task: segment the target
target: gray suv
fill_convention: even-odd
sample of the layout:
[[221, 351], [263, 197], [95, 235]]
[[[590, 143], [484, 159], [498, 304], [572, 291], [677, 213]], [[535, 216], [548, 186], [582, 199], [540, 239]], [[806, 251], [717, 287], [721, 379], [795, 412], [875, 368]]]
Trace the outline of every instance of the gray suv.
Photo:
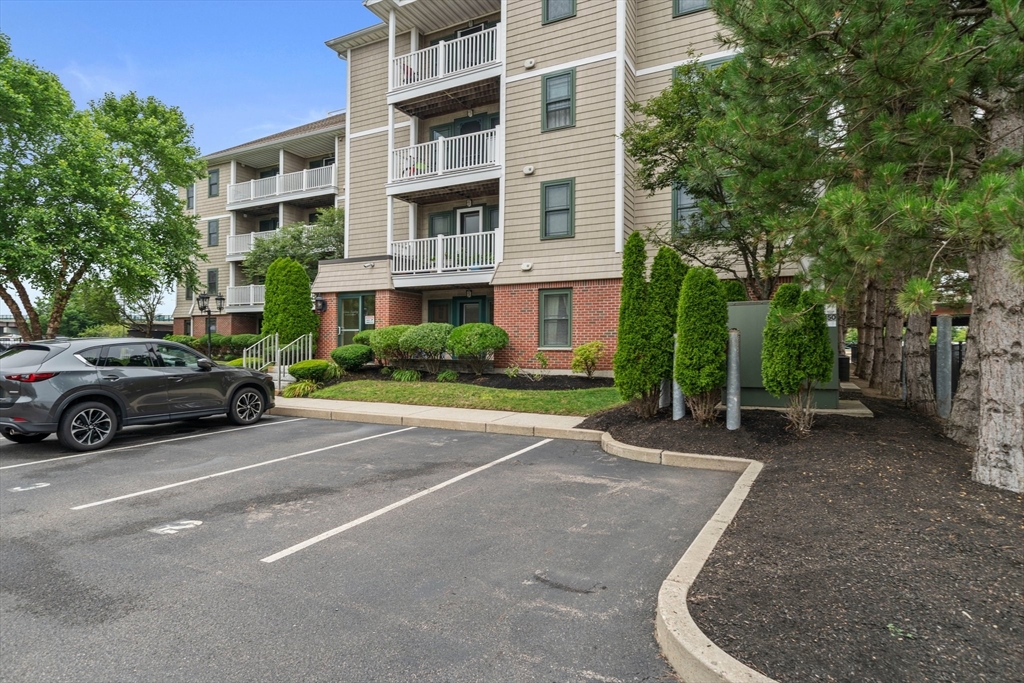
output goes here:
[[274, 386], [270, 375], [252, 370], [220, 365], [180, 344], [162, 340], [119, 338], [101, 338], [21, 342], [0, 354], [0, 436], [18, 443], [39, 442], [54, 432], [63, 446], [82, 452], [107, 446], [117, 431], [126, 425], [151, 424], [190, 419], [225, 413], [234, 424], [247, 425], [257, 422], [274, 404]]

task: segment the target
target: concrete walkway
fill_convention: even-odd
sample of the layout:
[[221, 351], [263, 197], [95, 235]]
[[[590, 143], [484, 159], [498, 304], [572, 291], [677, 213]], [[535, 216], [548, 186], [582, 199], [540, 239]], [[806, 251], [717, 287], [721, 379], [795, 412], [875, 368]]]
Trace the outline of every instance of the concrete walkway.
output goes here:
[[327, 399], [277, 397], [271, 414], [322, 419], [440, 428], [506, 434], [593, 441], [601, 441], [602, 431], [575, 429], [585, 418], [577, 416], [564, 416], [489, 410], [469, 409]]

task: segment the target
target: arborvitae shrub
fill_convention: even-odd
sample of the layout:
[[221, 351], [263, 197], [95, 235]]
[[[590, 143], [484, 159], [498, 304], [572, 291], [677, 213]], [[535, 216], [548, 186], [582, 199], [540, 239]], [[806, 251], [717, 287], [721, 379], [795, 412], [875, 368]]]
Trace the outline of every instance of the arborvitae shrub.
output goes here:
[[675, 377], [696, 419], [704, 425], [714, 421], [721, 388], [726, 378], [725, 362], [728, 339], [728, 308], [715, 272], [708, 268], [691, 268], [685, 276], [679, 301], [677, 320], [678, 348], [675, 367]]
[[747, 292], [744, 283], [739, 280], [720, 280], [719, 283], [722, 288], [724, 296], [727, 302], [739, 302], [748, 300]]
[[370, 347], [360, 344], [350, 344], [344, 346], [335, 348], [330, 354], [333, 361], [341, 368], [346, 371], [353, 371], [358, 370], [368, 363], [372, 362], [374, 354]]
[[671, 377], [673, 369], [674, 335], [676, 331], [676, 320], [682, 283], [688, 269], [674, 249], [664, 246], [659, 249], [652, 266], [649, 287], [649, 341], [652, 371], [659, 380]]
[[264, 334], [279, 333], [279, 341], [282, 346], [291, 342], [299, 337], [317, 330], [319, 326], [319, 317], [312, 307], [312, 297], [309, 277], [303, 266], [293, 259], [281, 258], [274, 261], [267, 271], [265, 293], [264, 317], [262, 330]]
[[656, 374], [652, 362], [648, 299], [648, 284], [646, 280], [646, 246], [641, 234], [634, 231], [626, 241], [623, 254], [623, 278], [618, 325], [617, 349], [613, 359], [615, 383], [623, 399], [633, 402], [639, 416], [645, 418], [653, 416], [657, 409], [660, 379]]

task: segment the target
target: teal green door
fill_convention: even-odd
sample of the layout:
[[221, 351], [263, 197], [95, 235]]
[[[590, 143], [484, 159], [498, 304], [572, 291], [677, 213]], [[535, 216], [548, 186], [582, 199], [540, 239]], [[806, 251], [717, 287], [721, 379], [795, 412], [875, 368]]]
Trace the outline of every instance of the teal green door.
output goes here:
[[375, 329], [375, 294], [339, 294], [338, 301], [338, 346], [343, 346], [351, 343], [356, 333], [368, 329]]

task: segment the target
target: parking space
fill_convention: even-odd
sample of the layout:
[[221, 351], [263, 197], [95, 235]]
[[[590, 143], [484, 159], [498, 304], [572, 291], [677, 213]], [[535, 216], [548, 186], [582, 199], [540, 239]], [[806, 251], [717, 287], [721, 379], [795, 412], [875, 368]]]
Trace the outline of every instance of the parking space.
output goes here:
[[661, 467], [607, 456], [595, 443], [277, 417], [240, 431], [216, 420], [125, 433], [109, 449], [69, 459], [55, 444], [0, 445], [0, 649], [0, 680], [235, 681], [499, 680], [503, 681], [672, 680], [652, 635], [657, 588], [734, 483], [735, 474]]

